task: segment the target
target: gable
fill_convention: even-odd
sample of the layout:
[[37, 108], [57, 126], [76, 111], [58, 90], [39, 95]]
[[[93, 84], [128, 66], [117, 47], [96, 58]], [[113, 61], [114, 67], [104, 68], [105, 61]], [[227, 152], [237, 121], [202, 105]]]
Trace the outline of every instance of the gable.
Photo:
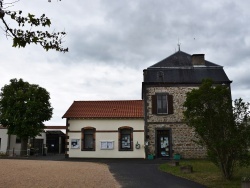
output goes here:
[[[192, 55], [186, 53], [181, 51], [177, 51], [177, 52], [164, 59], [157, 63], [149, 67], [150, 68], [158, 68], [181, 67], [192, 67]], [[218, 65], [205, 60], [204, 62], [206, 67], [221, 67]]]

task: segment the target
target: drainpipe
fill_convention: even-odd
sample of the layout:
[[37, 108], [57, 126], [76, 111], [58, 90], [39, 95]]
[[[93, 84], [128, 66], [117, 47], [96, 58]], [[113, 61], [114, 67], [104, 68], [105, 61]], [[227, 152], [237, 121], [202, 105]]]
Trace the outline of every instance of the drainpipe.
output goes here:
[[62, 140], [60, 135], [59, 140], [59, 154], [61, 154], [61, 140]]

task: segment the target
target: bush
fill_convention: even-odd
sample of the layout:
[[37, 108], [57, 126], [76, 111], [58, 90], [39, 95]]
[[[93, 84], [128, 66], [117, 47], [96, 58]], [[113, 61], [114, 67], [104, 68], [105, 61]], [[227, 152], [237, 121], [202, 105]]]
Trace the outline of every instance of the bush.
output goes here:
[[0, 157], [4, 157], [9, 155], [5, 152], [0, 151]]

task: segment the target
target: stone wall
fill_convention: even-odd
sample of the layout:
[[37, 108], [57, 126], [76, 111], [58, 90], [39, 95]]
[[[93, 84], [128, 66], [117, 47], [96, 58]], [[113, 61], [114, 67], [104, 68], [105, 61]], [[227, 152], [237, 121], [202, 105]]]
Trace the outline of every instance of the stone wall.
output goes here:
[[[193, 87], [151, 87], [146, 89], [146, 96], [147, 104], [146, 102], [147, 107], [146, 111], [147, 117], [148, 122], [183, 122], [183, 111], [184, 109], [183, 104], [185, 101], [186, 97], [186, 93], [195, 88]], [[173, 95], [173, 105], [174, 113], [169, 115], [158, 115], [152, 114], [152, 95], [154, 95], [157, 93], [167, 93], [171, 95]]]
[[[146, 116], [147, 120], [146, 124], [147, 130], [147, 134], [149, 139], [149, 143], [148, 148], [150, 153], [155, 151], [156, 137], [155, 129], [164, 128], [170, 129], [172, 134], [172, 150], [174, 150], [174, 153], [179, 153], [185, 158], [201, 158], [205, 157], [206, 152], [205, 148], [199, 146], [192, 141], [195, 140], [195, 135], [194, 130], [186, 125], [183, 120], [184, 119], [183, 112], [184, 109], [183, 104], [185, 102], [187, 93], [196, 87], [148, 87], [146, 90], [145, 101], [146, 99]], [[157, 93], [167, 93], [173, 96], [173, 105], [174, 113], [167, 115], [158, 115], [152, 114], [152, 95], [155, 95]]]
[[193, 140], [196, 140], [195, 133], [192, 128], [188, 127], [187, 125], [182, 123], [177, 123], [179, 124], [149, 124], [148, 127], [149, 143], [148, 148], [150, 153], [155, 153], [156, 138], [155, 137], [156, 135], [155, 130], [161, 128], [166, 128], [171, 130], [172, 136], [171, 134], [172, 140], [172, 150], [176, 153], [180, 153], [183, 158], [204, 158], [206, 155], [206, 149], [196, 144]]

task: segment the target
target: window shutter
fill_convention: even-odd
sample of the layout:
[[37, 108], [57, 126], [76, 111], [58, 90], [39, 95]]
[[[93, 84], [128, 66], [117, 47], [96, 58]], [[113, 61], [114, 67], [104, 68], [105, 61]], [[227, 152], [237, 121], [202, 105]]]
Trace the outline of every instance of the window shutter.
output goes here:
[[157, 114], [157, 96], [156, 95], [152, 95], [152, 114]]
[[168, 114], [173, 114], [173, 95], [169, 95], [167, 96], [168, 100]]

